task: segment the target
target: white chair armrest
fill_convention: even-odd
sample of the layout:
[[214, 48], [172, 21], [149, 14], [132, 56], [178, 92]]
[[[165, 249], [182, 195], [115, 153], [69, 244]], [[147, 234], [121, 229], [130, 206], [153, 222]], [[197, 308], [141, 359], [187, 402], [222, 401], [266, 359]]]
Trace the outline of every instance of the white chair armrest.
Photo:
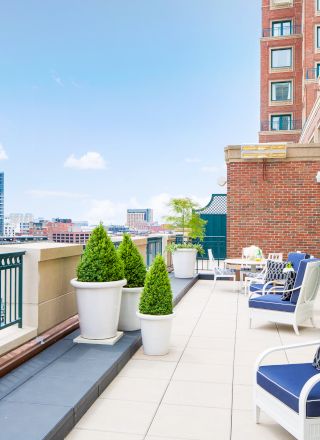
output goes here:
[[274, 347], [266, 350], [259, 355], [256, 361], [255, 366], [255, 372], [257, 372], [262, 361], [270, 354], [278, 351], [282, 351], [295, 349], [299, 349], [299, 348], [311, 346], [316, 345], [320, 345], [320, 340], [315, 340], [315, 341], [289, 345], [281, 346]]

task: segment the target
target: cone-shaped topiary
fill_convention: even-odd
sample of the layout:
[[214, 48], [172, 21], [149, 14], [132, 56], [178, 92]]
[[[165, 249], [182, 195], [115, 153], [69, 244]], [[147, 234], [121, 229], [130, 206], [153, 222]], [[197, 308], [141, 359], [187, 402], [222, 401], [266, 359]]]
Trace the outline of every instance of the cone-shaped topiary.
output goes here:
[[146, 274], [147, 273], [145, 264], [143, 258], [134, 242], [132, 240], [129, 234], [124, 234], [123, 239], [119, 246], [118, 251], [120, 257], [123, 262], [124, 266], [124, 276], [127, 281], [126, 287], [131, 288], [139, 287], [143, 287], [145, 282]]
[[144, 288], [141, 295], [139, 307], [139, 313], [151, 315], [168, 315], [172, 313], [173, 309], [172, 301], [173, 299], [171, 286], [165, 262], [162, 255], [156, 256], [150, 269], [147, 274]]
[[113, 243], [107, 234], [102, 224], [94, 229], [90, 238], [87, 243], [86, 247], [80, 262], [77, 268], [77, 280], [81, 282], [110, 282], [124, 279], [124, 272], [123, 263], [118, 254]]

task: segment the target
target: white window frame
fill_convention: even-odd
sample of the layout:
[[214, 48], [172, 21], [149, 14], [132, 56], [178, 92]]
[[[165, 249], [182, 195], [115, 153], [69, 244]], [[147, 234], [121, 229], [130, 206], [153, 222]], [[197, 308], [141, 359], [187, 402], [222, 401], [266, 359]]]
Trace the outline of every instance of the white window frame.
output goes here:
[[[293, 46], [285, 46], [283, 47], [271, 47], [270, 50], [269, 54], [270, 64], [270, 71], [272, 72], [274, 71], [275, 72], [283, 70], [285, 71], [292, 70], [294, 65], [294, 53]], [[272, 55], [273, 51], [278, 51], [281, 50], [291, 50], [291, 64], [290, 66], [274, 67], [272, 64]]]
[[[269, 81], [270, 87], [269, 85], [270, 93], [269, 104], [274, 106], [279, 105], [292, 105], [293, 101], [294, 84], [293, 79], [282, 79], [280, 80], [273, 80]], [[276, 83], [290, 83], [290, 98], [287, 100], [273, 100], [272, 97], [272, 92], [273, 84], [275, 84]]]

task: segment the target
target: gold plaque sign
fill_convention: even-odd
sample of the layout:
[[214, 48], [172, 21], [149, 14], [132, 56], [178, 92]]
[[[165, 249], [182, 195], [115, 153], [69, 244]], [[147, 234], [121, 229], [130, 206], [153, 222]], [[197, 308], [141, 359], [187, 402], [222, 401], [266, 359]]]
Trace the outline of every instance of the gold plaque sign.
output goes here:
[[277, 159], [286, 158], [287, 149], [285, 144], [279, 145], [281, 144], [259, 144], [255, 145], [245, 145], [241, 146], [241, 159]]

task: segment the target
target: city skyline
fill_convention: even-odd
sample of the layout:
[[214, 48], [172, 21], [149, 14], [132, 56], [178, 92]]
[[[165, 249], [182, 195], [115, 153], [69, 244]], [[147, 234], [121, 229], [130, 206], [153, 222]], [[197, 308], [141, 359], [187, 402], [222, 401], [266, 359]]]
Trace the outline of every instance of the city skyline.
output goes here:
[[[217, 185], [218, 176], [225, 175], [223, 147], [234, 142], [256, 142], [259, 125], [259, 48], [258, 44], [260, 4], [243, 4], [233, 0], [228, 9], [218, 2], [203, 0], [196, 2], [143, 1], [133, 2], [71, 1], [67, 3], [60, 0], [43, 4], [35, 0], [27, 3], [15, 0], [2, 6], [3, 22], [0, 41], [2, 81], [0, 85], [0, 167], [6, 174], [6, 212], [31, 211], [35, 216], [84, 218], [91, 222], [124, 223], [127, 207], [142, 208], [146, 206], [154, 209], [156, 221], [167, 211], [166, 204], [171, 197], [188, 195], [204, 206], [209, 202], [211, 193], [226, 191]], [[237, 39], [229, 36], [230, 29], [237, 29]], [[243, 47], [251, 56], [244, 61]]]

